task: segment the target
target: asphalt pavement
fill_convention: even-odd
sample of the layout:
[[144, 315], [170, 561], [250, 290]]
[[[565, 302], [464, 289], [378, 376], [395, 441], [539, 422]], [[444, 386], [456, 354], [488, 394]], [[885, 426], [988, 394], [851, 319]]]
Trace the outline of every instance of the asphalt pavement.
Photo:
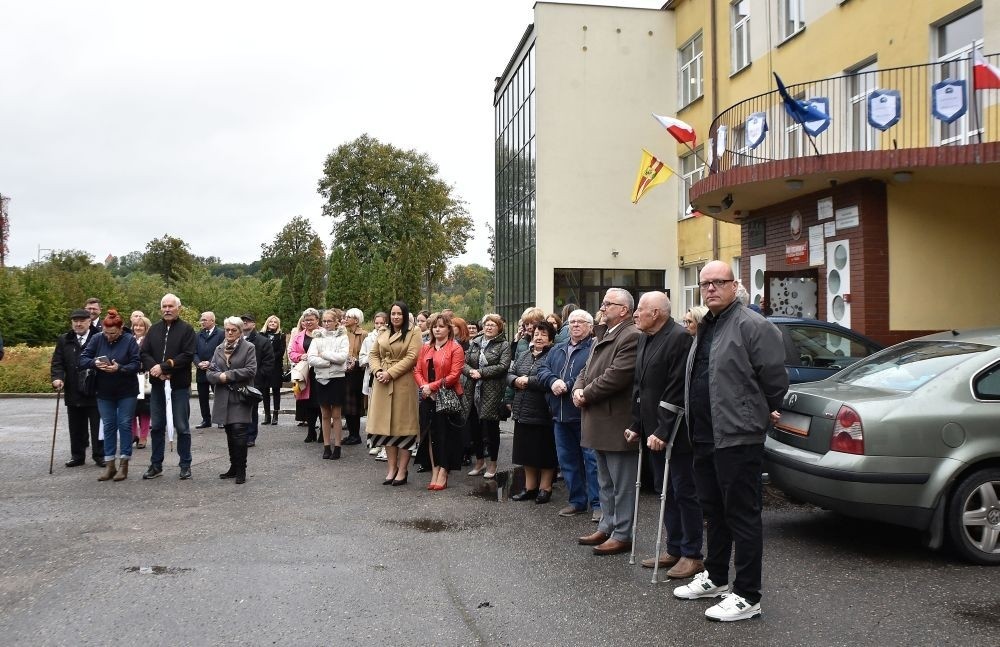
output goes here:
[[[849, 520], [766, 492], [763, 617], [747, 622], [719, 624], [702, 618], [709, 601], [678, 601], [670, 595], [675, 582], [650, 584], [651, 571], [628, 564], [628, 555], [597, 557], [575, 539], [595, 529], [588, 517], [558, 518], [566, 493], [560, 482], [549, 505], [509, 501], [507, 491], [476, 477], [453, 473], [446, 492], [427, 492], [427, 475], [411, 471], [408, 486], [383, 487], [384, 463], [376, 463], [362, 446], [345, 447], [341, 461], [321, 460], [321, 445], [303, 443], [304, 433], [286, 414], [277, 426], [263, 427], [256, 447], [250, 450], [247, 484], [217, 478], [228, 466], [224, 433], [216, 428], [193, 431], [193, 480], [179, 481], [176, 455], [168, 455], [162, 478], [141, 481], [151, 448], [136, 450], [127, 481], [100, 483], [96, 466], [62, 467], [69, 456], [65, 410], [60, 412], [53, 475], [47, 474], [56, 400], [47, 398], [0, 399], [0, 645], [567, 645], [1000, 645], [1000, 601], [995, 570], [922, 548], [919, 534], [881, 524]], [[638, 558], [652, 555], [659, 497], [649, 492], [641, 497]], [[501, 470], [509, 470], [511, 435], [503, 434]]]

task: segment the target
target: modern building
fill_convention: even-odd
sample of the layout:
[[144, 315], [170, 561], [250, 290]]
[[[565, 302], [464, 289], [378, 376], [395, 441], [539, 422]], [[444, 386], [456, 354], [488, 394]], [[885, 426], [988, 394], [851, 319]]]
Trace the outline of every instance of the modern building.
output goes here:
[[513, 324], [526, 307], [537, 305], [554, 312], [570, 301], [596, 313], [604, 291], [613, 286], [629, 288], [637, 298], [644, 290], [677, 290], [677, 229], [678, 181], [670, 180], [653, 188], [635, 205], [630, 198], [645, 147], [672, 167], [677, 163], [673, 141], [651, 117], [651, 112], [670, 112], [677, 103], [674, 15], [667, 11], [538, 2], [534, 9], [534, 18], [495, 85], [496, 155], [496, 302], [499, 312]]
[[[707, 165], [678, 147], [688, 192], [677, 199], [708, 218], [683, 215], [678, 227], [678, 258], [687, 306], [700, 298], [691, 286], [706, 258], [728, 258], [756, 301], [770, 312], [836, 321], [888, 344], [934, 330], [1000, 324], [1000, 287], [994, 241], [1000, 240], [1000, 220], [993, 211], [1000, 191], [1000, 89], [975, 89], [972, 84], [974, 51], [1000, 67], [1000, 3], [964, 0], [901, 3], [870, 0], [671, 0], [663, 8], [674, 16], [676, 60], [680, 89], [675, 114], [712, 138], [698, 152]], [[817, 112], [804, 125], [790, 118], [776, 89], [775, 72], [793, 97]], [[740, 246], [730, 245], [737, 231]]]

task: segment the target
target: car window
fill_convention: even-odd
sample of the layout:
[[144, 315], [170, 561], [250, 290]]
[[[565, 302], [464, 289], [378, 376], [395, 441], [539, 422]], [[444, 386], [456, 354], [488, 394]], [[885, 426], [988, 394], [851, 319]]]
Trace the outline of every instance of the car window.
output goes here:
[[1000, 400], [1000, 364], [996, 364], [974, 378], [973, 388], [976, 398], [983, 400]]
[[815, 326], [805, 326], [790, 325], [781, 327], [785, 338], [786, 364], [794, 366], [811, 366], [825, 368], [833, 368], [847, 366], [871, 354], [874, 350], [860, 341], [835, 331]]
[[980, 353], [991, 349], [991, 346], [961, 342], [935, 341], [913, 341], [902, 343], [862, 361], [839, 374], [838, 382], [855, 385], [911, 392], [956, 365], [966, 360], [970, 354]]

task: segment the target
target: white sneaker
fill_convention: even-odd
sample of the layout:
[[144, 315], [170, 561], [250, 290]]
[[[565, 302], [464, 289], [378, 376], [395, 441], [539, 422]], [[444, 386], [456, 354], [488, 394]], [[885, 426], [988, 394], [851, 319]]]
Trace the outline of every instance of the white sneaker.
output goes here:
[[725, 593], [723, 597], [722, 601], [706, 610], [705, 617], [709, 620], [726, 622], [729, 621], [737, 621], [752, 618], [761, 615], [761, 609], [759, 603], [752, 605], [742, 597], [734, 593]]
[[370, 448], [368, 453], [372, 456], [379, 454], [380, 450], [380, 448], [376, 446]]
[[383, 446], [376, 456], [375, 460], [380, 461], [387, 461], [387, 455], [386, 450]]
[[728, 585], [716, 586], [709, 578], [707, 569], [695, 575], [691, 582], [687, 584], [674, 589], [673, 594], [676, 598], [692, 600], [696, 599], [716, 597], [728, 593], [729, 589]]

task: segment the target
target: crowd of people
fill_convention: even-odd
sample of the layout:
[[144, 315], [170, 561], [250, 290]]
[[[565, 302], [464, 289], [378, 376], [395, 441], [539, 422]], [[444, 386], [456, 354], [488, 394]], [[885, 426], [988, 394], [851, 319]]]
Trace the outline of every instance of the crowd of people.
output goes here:
[[[644, 567], [668, 569], [668, 577], [691, 581], [673, 590], [676, 599], [723, 598], [704, 613], [709, 620], [733, 621], [759, 616], [762, 560], [761, 480], [764, 434], [776, 419], [788, 384], [780, 332], [739, 300], [739, 284], [727, 263], [712, 261], [702, 270], [699, 283], [704, 303], [674, 320], [667, 294], [647, 291], [636, 303], [628, 289], [610, 288], [595, 315], [570, 303], [557, 314], [529, 307], [508, 336], [506, 320], [494, 313], [470, 323], [448, 311], [412, 313], [403, 301], [374, 316], [372, 331], [365, 330], [360, 309], [305, 309], [287, 340], [275, 315], [258, 332], [253, 314], [225, 318], [220, 332], [212, 312], [202, 313], [200, 333], [179, 318], [180, 298], [165, 294], [157, 324], [134, 312], [127, 327], [114, 308], [102, 319], [96, 299], [70, 314], [71, 330], [59, 338], [52, 362], [53, 388], [66, 390], [72, 456], [67, 467], [83, 465], [89, 441], [94, 462], [106, 468], [99, 480], [124, 481], [133, 449], [152, 439], [152, 455], [143, 480], [161, 476], [166, 437], [176, 437], [181, 479], [191, 479], [190, 384], [194, 370], [203, 429], [218, 424], [227, 434], [231, 467], [219, 477], [245, 483], [248, 447], [255, 445], [259, 424], [277, 425], [282, 384], [292, 383], [297, 423], [306, 427], [305, 443], [323, 442], [322, 459], [340, 460], [343, 445], [360, 444], [362, 415], [370, 454], [386, 462], [384, 486], [407, 486], [411, 469], [429, 473], [427, 491], [445, 491], [453, 471], [492, 480], [500, 469], [500, 421], [513, 418], [512, 462], [524, 468], [524, 486], [510, 498], [519, 502], [550, 503], [557, 474], [564, 480], [566, 498], [558, 516], [590, 515], [597, 529], [576, 539], [598, 556], [632, 552], [640, 471], [646, 464], [656, 490], [662, 489], [666, 550], [641, 562]], [[258, 402], [264, 400], [264, 422], [258, 421]], [[730, 559], [735, 549], [735, 577], [730, 579]]]

